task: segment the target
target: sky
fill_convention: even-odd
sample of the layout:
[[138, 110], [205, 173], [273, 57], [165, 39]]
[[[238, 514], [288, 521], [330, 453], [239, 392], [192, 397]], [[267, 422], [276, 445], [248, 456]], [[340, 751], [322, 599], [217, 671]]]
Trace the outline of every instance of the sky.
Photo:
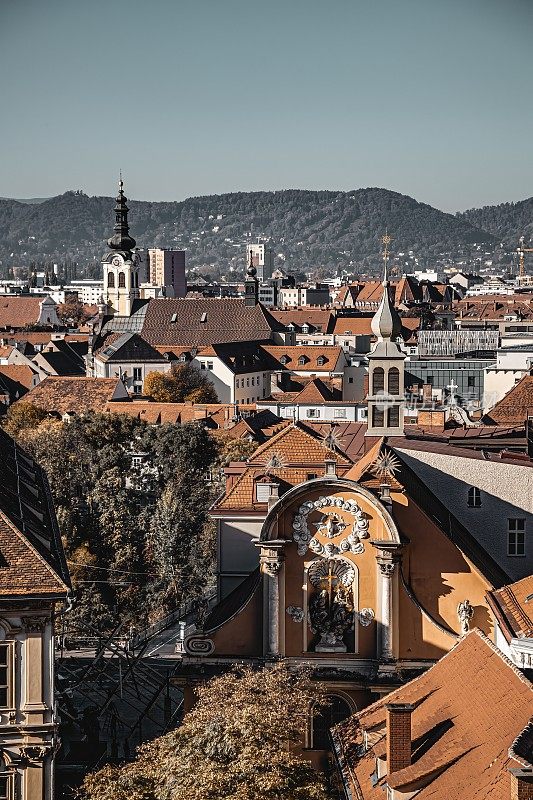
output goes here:
[[189, 196], [285, 188], [349, 190], [372, 186], [389, 188], [448, 211], [523, 199], [533, 194], [533, 0], [0, 0], [0, 197], [48, 197], [75, 188], [92, 195], [113, 195], [121, 168], [128, 197], [147, 200], [181, 200]]

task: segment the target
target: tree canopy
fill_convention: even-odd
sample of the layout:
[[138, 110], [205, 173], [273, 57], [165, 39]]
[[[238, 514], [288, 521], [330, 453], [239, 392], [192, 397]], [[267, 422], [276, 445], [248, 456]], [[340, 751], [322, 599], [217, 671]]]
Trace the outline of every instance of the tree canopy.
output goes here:
[[212, 499], [212, 486], [206, 479], [218, 453], [217, 443], [203, 427], [195, 424], [150, 426], [127, 415], [109, 414], [90, 414], [78, 417], [67, 423], [41, 416], [30, 404], [17, 403], [5, 425], [47, 472], [77, 598], [76, 606], [68, 619], [72, 624], [103, 632], [110, 630], [121, 618], [134, 627], [157, 618], [175, 607], [186, 598], [200, 595], [212, 579], [215, 555], [215, 543], [212, 527], [208, 522], [207, 510]]
[[197, 689], [197, 702], [178, 729], [141, 747], [134, 762], [121, 767], [109, 766], [86, 778], [82, 790], [84, 800], [177, 800], [186, 797], [190, 800], [325, 800], [333, 796], [323, 775], [316, 772], [309, 762], [297, 756], [295, 751], [305, 731], [311, 707], [319, 707], [325, 702], [318, 687], [305, 672], [291, 672], [286, 665], [278, 664], [255, 671], [250, 668], [240, 668], [209, 681]]
[[187, 363], [174, 366], [171, 371], [166, 373], [152, 372], [147, 375], [144, 384], [144, 394], [159, 402], [175, 402], [218, 403], [218, 397], [213, 384], [202, 372]]

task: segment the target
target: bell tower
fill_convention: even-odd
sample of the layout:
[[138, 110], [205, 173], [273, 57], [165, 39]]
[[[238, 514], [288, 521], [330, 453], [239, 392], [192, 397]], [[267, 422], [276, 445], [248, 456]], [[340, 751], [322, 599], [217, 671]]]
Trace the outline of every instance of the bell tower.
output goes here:
[[116, 198], [114, 234], [107, 241], [110, 252], [104, 256], [102, 263], [103, 268], [104, 286], [103, 295], [110, 313], [122, 316], [130, 316], [132, 309], [133, 301], [139, 298], [139, 277], [140, 265], [138, 256], [134, 251], [136, 241], [129, 235], [128, 212], [127, 199], [124, 194], [122, 176], [120, 176], [118, 194]]
[[371, 322], [371, 328], [378, 341], [368, 357], [369, 371], [369, 385], [367, 398], [368, 420], [367, 436], [404, 436], [404, 364], [405, 356], [395, 340], [401, 335], [401, 320], [390, 299], [387, 271], [391, 237], [386, 233], [382, 240], [384, 245], [384, 266], [383, 293], [379, 306]]

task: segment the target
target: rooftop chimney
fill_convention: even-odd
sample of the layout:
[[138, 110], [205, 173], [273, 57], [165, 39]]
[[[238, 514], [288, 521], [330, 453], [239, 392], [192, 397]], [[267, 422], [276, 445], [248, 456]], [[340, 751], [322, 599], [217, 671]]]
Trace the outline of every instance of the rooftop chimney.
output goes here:
[[403, 769], [411, 764], [411, 715], [414, 708], [414, 704], [392, 703], [385, 704], [386, 711], [387, 739], [387, 767], [389, 775], [399, 770]]
[[520, 768], [518, 769], [510, 769], [511, 777], [511, 800], [533, 800], [533, 768]]

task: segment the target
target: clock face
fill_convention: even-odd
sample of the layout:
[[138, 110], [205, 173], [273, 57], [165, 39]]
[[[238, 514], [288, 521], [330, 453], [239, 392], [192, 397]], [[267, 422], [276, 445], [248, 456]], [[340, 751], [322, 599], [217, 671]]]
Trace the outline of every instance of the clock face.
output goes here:
[[112, 263], [116, 266], [120, 266], [121, 264], [121, 259], [118, 257], [114, 257]]

